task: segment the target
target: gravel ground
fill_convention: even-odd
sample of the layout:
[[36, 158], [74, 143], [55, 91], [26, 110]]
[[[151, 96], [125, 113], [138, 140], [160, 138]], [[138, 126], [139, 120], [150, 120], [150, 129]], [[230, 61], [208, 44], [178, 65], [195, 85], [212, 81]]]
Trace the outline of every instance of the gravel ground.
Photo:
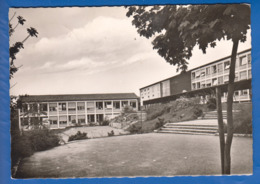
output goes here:
[[[123, 177], [146, 176], [168, 176], [191, 175], [220, 175], [220, 167], [219, 140], [218, 136], [187, 135], [175, 134], [169, 134], [151, 133], [149, 134], [141, 134], [82, 140], [70, 143], [45, 151], [36, 153], [32, 156], [22, 160], [17, 173], [16, 178], [63, 178], [86, 177]], [[232, 174], [252, 174], [252, 138], [238, 137], [234, 137], [232, 148]]]

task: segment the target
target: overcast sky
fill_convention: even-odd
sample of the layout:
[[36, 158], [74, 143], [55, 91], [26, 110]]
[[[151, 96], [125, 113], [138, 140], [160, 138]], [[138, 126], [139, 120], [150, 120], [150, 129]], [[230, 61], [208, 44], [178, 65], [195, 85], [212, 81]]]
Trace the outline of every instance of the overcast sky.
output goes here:
[[[14, 42], [23, 40], [27, 35], [26, 28], [31, 27], [36, 28], [39, 33], [38, 37], [29, 38], [24, 44], [24, 48], [18, 53], [15, 62], [16, 66], [22, 66], [10, 82], [10, 86], [16, 85], [10, 89], [10, 93], [14, 95], [20, 95], [27, 94], [31, 95], [46, 94], [71, 94], [94, 93], [105, 93], [134, 92], [139, 96], [139, 88], [172, 76], [176, 74], [176, 67], [169, 64], [152, 49], [151, 41], [138, 35], [136, 29], [131, 23], [131, 18], [126, 17], [126, 9], [123, 7], [95, 7], [75, 8], [38, 8], [10, 9], [9, 18], [16, 12], [16, 16], [11, 22], [14, 26], [17, 21], [16, 17], [19, 15], [24, 17], [26, 21], [24, 26], [18, 26], [10, 40], [11, 46]], [[206, 54], [202, 54], [202, 51], [197, 48], [194, 49], [193, 56], [190, 60], [189, 69], [208, 63], [226, 56], [230, 55], [232, 47], [232, 42], [223, 41], [218, 43], [214, 49], [208, 49]], [[251, 48], [251, 38], [249, 32], [247, 42], [239, 45], [239, 51]]]

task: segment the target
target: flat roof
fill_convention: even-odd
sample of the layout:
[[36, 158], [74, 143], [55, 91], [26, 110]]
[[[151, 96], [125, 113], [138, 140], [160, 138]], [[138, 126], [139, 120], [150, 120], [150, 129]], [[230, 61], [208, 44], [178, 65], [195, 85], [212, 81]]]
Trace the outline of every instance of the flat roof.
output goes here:
[[20, 96], [22, 102], [47, 102], [66, 101], [79, 101], [98, 100], [115, 100], [134, 99], [138, 99], [139, 97], [134, 93], [103, 93], [97, 94], [99, 93], [95, 94], [68, 94], [48, 95], [28, 95]]
[[[191, 72], [197, 69], [213, 64], [226, 59], [230, 58], [232, 56], [227, 56], [222, 58], [211, 62], [200, 66], [187, 71], [185, 73]], [[183, 73], [179, 74], [173, 76], [159, 81], [146, 86], [139, 89], [140, 90], [141, 90], [148, 87], [152, 86], [159, 83], [173, 78], [178, 76], [182, 74]], [[242, 54], [251, 50], [251, 48], [249, 49], [247, 49], [243, 51], [236, 53], [238, 54]]]

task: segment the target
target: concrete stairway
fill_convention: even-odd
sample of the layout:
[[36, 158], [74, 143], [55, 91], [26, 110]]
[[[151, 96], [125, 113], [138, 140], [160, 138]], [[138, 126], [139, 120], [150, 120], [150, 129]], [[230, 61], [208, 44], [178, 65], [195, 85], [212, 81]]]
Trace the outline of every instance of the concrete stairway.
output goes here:
[[[209, 111], [208, 113], [207, 111], [202, 119], [218, 119], [217, 111]], [[222, 111], [223, 119], [227, 119], [227, 111]], [[238, 113], [240, 112], [236, 110], [233, 110], [233, 116], [237, 114]]]
[[[204, 119], [217, 119], [218, 118], [217, 111], [208, 111], [210, 112], [206, 112], [203, 118]], [[222, 111], [223, 117], [223, 119], [227, 119], [227, 111]]]
[[180, 134], [184, 134], [201, 135], [214, 135], [217, 133], [218, 127], [217, 122], [213, 123], [208, 123], [204, 120], [200, 120], [198, 123], [196, 119], [196, 122], [191, 121], [189, 122], [170, 123], [165, 124], [164, 126], [154, 132], [163, 133], [167, 133]]

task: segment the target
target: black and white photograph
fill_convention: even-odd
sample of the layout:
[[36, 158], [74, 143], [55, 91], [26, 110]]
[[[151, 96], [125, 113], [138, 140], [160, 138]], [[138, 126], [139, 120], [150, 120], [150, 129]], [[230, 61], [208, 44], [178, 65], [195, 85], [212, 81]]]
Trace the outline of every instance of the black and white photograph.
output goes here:
[[253, 175], [252, 107], [251, 38], [250, 4], [204, 4], [202, 5], [164, 5], [142, 6], [105, 6], [97, 7], [9, 8], [10, 93], [11, 129], [11, 174], [14, 179], [51, 178], [86, 178], [188, 176]]

